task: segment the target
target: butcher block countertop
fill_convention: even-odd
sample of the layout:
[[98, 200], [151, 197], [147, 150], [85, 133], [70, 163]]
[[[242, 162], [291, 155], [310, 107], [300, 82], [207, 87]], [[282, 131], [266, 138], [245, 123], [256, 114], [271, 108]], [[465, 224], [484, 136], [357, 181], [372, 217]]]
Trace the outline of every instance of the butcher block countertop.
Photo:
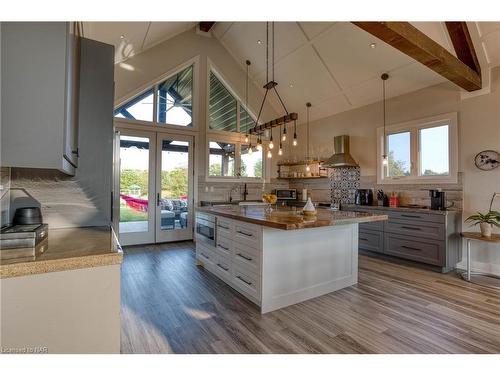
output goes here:
[[37, 247], [36, 255], [31, 257], [5, 260], [0, 260], [0, 279], [62, 271], [119, 264], [123, 261], [123, 253], [112, 228], [105, 225], [105, 227], [89, 227], [58, 229], [49, 229], [48, 238], [41, 242]]
[[301, 210], [297, 210], [293, 208], [280, 208], [275, 210], [270, 213], [266, 213], [264, 207], [256, 206], [219, 205], [211, 207], [198, 207], [196, 211], [220, 216], [264, 226], [284, 230], [291, 230], [322, 227], [387, 220], [388, 216], [384, 214], [375, 214], [347, 211], [334, 211], [327, 209], [318, 208], [316, 216], [309, 217], [302, 214]]

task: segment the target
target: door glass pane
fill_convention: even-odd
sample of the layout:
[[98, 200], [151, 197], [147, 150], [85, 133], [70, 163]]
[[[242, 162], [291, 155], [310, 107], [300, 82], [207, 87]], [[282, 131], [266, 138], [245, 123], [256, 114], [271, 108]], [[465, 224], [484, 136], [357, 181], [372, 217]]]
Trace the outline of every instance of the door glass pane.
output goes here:
[[419, 130], [420, 154], [420, 169], [419, 174], [424, 176], [437, 175], [449, 175], [449, 140], [448, 133], [449, 129], [448, 125], [429, 128]]
[[149, 138], [120, 135], [120, 214], [119, 233], [138, 232], [148, 232], [148, 187], [149, 169]]
[[125, 103], [114, 111], [114, 117], [127, 119], [132, 120], [138, 120], [152, 122], [153, 118], [153, 91], [154, 90], [150, 89]]
[[168, 230], [185, 229], [192, 223], [188, 223], [189, 217], [188, 213], [189, 173], [189, 142], [170, 139], [166, 139], [162, 141], [161, 160], [161, 181], [160, 204], [161, 230]]
[[169, 78], [158, 86], [158, 122], [182, 126], [192, 126], [192, 104], [193, 82], [193, 67], [191, 66]]
[[403, 132], [401, 133], [391, 134], [387, 136], [388, 164], [388, 176], [393, 177], [409, 176], [411, 171], [411, 154], [410, 149], [411, 145], [410, 138], [410, 132]]
[[254, 146], [251, 151], [249, 145], [243, 144], [241, 146], [241, 173], [240, 171], [242, 177], [250, 177], [261, 178], [263, 174], [262, 173], [262, 150], [258, 151]]
[[235, 174], [235, 144], [221, 142], [217, 142], [209, 141], [209, 177], [233, 177]]

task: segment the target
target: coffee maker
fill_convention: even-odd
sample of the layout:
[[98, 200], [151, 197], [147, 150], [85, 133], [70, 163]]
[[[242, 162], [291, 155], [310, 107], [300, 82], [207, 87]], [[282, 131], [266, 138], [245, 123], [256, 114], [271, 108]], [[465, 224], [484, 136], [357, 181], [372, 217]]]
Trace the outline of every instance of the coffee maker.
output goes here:
[[431, 209], [434, 210], [444, 210], [446, 209], [445, 202], [445, 193], [442, 191], [438, 189], [432, 189], [434, 190], [429, 190], [429, 193], [431, 201]]

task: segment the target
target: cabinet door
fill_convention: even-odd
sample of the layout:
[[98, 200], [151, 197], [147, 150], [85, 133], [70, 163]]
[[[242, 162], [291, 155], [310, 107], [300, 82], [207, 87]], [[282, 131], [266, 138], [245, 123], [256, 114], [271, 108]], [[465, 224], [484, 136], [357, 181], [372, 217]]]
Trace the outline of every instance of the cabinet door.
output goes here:
[[65, 105], [64, 144], [64, 157], [72, 166], [77, 167], [78, 163], [78, 109], [80, 81], [80, 39], [76, 32], [75, 23], [71, 22], [68, 26], [67, 40], [66, 45], [66, 90]]

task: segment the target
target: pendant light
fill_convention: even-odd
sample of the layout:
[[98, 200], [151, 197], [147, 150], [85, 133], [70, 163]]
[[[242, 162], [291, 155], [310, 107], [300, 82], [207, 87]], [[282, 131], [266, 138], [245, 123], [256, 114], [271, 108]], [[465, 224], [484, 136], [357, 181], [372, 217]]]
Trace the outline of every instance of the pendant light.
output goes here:
[[383, 148], [382, 163], [385, 166], [389, 165], [388, 164], [388, 159], [386, 141], [386, 81], [389, 77], [388, 73], [383, 73], [381, 76], [383, 88], [383, 141], [382, 146]]
[[[282, 130], [282, 126], [280, 126], [280, 136], [279, 147], [278, 154], [280, 157], [283, 153], [283, 144], [282, 146], [283, 139]], [[286, 135], [284, 135], [285, 141], [286, 139]], [[286, 129], [286, 126], [285, 127]]]
[[296, 126], [296, 120], [294, 120], [294, 129], [293, 142], [293, 146], [297, 146], [298, 142], [297, 141]]
[[271, 151], [274, 147], [273, 138], [273, 132], [271, 128], [270, 133], [270, 142], [268, 146], [270, 150], [271, 148]]
[[[249, 71], [249, 67], [251, 64], [250, 60], [246, 60], [246, 72], [245, 91], [245, 112], [247, 115], [245, 119], [246, 121], [248, 118], [248, 95]], [[248, 125], [246, 125], [245, 134], [245, 143], [249, 143]], [[250, 145], [250, 150], [251, 148], [251, 143]]]
[[287, 131], [286, 124], [283, 125], [283, 130], [282, 134], [281, 139], [282, 142], [286, 142], [287, 138]]
[[312, 103], [308, 102], [306, 104], [306, 111], [307, 115], [306, 124], [306, 170], [308, 172], [310, 171], [310, 167], [309, 162], [310, 162], [309, 151], [309, 115], [311, 104]]

